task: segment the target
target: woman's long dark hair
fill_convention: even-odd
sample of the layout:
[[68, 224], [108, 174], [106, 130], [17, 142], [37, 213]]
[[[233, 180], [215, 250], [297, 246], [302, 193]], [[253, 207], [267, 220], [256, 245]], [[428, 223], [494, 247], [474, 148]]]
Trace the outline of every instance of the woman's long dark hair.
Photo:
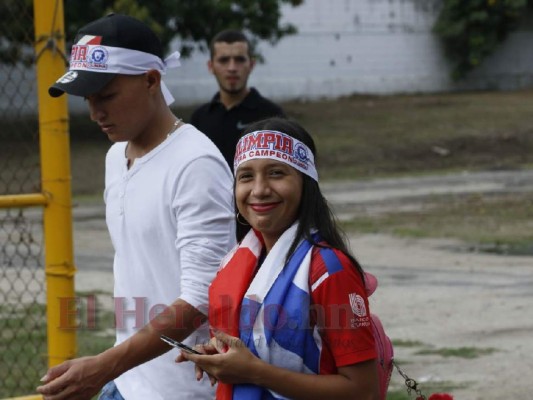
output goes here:
[[[301, 201], [298, 213], [298, 227], [295, 238], [288, 251], [286, 259], [288, 260], [302, 239], [306, 239], [315, 246], [324, 247], [315, 241], [312, 234], [316, 228], [319, 232], [321, 240], [325, 241], [329, 247], [338, 249], [348, 257], [362, 274], [362, 270], [359, 264], [349, 250], [346, 236], [337, 224], [336, 219], [321, 191], [317, 181], [302, 173], [303, 183]], [[274, 117], [259, 121], [248, 125], [243, 135], [260, 130], [272, 130], [282, 132], [302, 142], [309, 147], [313, 154], [316, 162], [317, 154], [314, 142], [309, 133], [296, 122], [286, 119]], [[242, 225], [243, 217], [239, 216], [237, 223], [237, 242], [241, 241], [249, 230], [250, 226]]]

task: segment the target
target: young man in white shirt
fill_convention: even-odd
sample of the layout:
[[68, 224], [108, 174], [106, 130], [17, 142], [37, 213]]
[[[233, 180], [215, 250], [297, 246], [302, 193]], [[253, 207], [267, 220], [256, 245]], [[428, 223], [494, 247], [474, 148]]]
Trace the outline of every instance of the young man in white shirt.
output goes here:
[[104, 386], [100, 399], [213, 399], [213, 391], [207, 379], [202, 385], [189, 384], [196, 379], [191, 365], [178, 366], [173, 362], [177, 353], [160, 340], [161, 333], [191, 345], [208, 340], [206, 320], [207, 289], [217, 270], [220, 260], [235, 243], [232, 187], [233, 179], [224, 159], [214, 144], [193, 126], [181, 122], [167, 106], [174, 100], [160, 77], [167, 69], [178, 65], [179, 52], [163, 59], [161, 43], [152, 30], [138, 20], [127, 16], [112, 14], [89, 24], [79, 30], [71, 54], [70, 70], [49, 89], [50, 95], [56, 98], [65, 92], [86, 98], [91, 118], [114, 143], [107, 154], [105, 185], [106, 220], [115, 251], [114, 268], [117, 333], [115, 346], [95, 356], [71, 360], [48, 370], [38, 391], [47, 399], [90, 399]]

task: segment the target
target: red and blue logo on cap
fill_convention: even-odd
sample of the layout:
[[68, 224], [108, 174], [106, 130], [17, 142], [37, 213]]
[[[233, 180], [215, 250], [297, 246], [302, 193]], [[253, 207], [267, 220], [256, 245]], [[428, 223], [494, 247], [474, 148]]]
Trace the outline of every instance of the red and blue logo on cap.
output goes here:
[[107, 63], [109, 56], [107, 49], [103, 46], [99, 46], [102, 41], [102, 36], [86, 35], [80, 38], [76, 44], [72, 46], [70, 61], [70, 69], [84, 68], [89, 69], [99, 69], [97, 70], [107, 69]]

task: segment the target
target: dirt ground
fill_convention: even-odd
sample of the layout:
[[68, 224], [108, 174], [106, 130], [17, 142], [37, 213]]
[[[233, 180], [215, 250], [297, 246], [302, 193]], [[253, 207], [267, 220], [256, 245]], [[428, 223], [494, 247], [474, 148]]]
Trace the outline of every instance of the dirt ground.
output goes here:
[[[452, 240], [404, 239], [381, 235], [365, 235], [350, 238], [353, 248], [365, 269], [378, 277], [379, 286], [371, 301], [371, 308], [381, 319], [389, 336], [395, 341], [411, 341], [419, 344], [411, 347], [395, 346], [395, 355], [403, 370], [420, 384], [420, 388], [451, 387], [448, 391], [458, 400], [530, 399], [533, 392], [533, 335], [532, 309], [533, 305], [533, 257], [503, 256], [460, 252], [461, 243]], [[494, 352], [470, 359], [437, 355], [415, 355], [419, 351], [425, 349], [456, 349], [465, 348], [476, 348], [481, 352], [492, 348]], [[404, 385], [401, 376], [394, 371], [391, 389], [396, 389]], [[426, 390], [428, 396], [432, 390]]]
[[[395, 342], [405, 344], [395, 346], [396, 358], [404, 371], [418, 382], [426, 395], [437, 389], [453, 393], [456, 400], [481, 400], [510, 398], [533, 399], [533, 355], [533, 256], [506, 256], [471, 251], [472, 247], [458, 240], [442, 239], [412, 239], [377, 234], [373, 235], [352, 235], [350, 239], [353, 250], [365, 269], [378, 277], [380, 285], [371, 300], [371, 310], [380, 317], [389, 335]], [[325, 184], [326, 197], [340, 213], [339, 217], [349, 219], [351, 214], [378, 215], [389, 210], [415, 210], [436, 195], [456, 194], [505, 195], [522, 192], [533, 192], [533, 170], [516, 171], [492, 171], [391, 179]], [[403, 379], [395, 371], [391, 386], [392, 391], [402, 387]], [[473, 359], [449, 355], [456, 353], [465, 355], [470, 352]]]

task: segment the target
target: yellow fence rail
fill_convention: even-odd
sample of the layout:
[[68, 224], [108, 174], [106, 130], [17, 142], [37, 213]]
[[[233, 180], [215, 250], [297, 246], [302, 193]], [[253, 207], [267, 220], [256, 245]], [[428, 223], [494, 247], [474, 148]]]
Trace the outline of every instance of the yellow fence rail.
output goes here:
[[0, 196], [0, 208], [16, 208], [36, 206], [46, 206], [49, 202], [49, 197], [42, 193], [36, 193], [34, 194], [6, 195]]

